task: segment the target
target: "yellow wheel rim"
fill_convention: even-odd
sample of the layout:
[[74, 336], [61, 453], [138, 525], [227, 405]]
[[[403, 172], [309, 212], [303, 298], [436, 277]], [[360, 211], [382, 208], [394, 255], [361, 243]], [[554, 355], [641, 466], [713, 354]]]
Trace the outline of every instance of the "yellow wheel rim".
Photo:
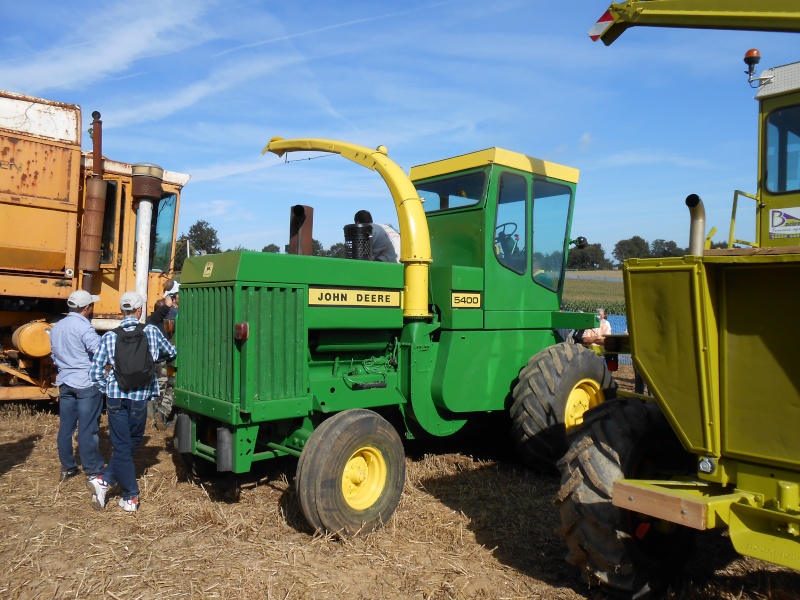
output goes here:
[[595, 380], [589, 379], [583, 379], [576, 384], [571, 391], [567, 400], [564, 420], [567, 432], [568, 432], [580, 425], [583, 421], [584, 413], [588, 410], [598, 405], [604, 401], [604, 396], [599, 384]]
[[382, 453], [376, 448], [367, 446], [359, 449], [349, 457], [345, 465], [342, 477], [342, 492], [345, 500], [350, 507], [356, 510], [364, 510], [375, 504], [380, 497], [385, 486], [387, 478], [387, 465]]

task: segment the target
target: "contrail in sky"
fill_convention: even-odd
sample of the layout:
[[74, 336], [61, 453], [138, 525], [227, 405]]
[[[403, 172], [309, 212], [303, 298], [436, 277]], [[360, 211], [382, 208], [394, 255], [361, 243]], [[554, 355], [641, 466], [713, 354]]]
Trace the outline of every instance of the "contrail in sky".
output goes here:
[[243, 45], [228, 49], [213, 55], [212, 58], [217, 57], [245, 49], [306, 36], [353, 25], [399, 16], [450, 4], [454, 4], [458, 0], [450, 0], [412, 9], [373, 17], [354, 20], [307, 31]]

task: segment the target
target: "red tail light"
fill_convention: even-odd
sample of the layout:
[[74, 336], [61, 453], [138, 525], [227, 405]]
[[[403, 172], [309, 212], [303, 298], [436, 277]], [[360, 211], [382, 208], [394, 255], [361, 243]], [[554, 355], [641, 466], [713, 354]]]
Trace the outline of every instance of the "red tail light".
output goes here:
[[608, 370], [614, 372], [618, 370], [618, 354], [605, 354], [605, 358]]
[[243, 341], [249, 339], [249, 323], [245, 322], [235, 323], [234, 332], [234, 338], [239, 341]]

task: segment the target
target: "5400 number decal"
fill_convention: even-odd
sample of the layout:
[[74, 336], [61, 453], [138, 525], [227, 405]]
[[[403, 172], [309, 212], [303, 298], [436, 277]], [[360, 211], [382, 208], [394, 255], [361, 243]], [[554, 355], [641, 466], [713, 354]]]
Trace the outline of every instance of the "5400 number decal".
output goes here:
[[481, 308], [481, 294], [473, 292], [451, 292], [451, 308]]

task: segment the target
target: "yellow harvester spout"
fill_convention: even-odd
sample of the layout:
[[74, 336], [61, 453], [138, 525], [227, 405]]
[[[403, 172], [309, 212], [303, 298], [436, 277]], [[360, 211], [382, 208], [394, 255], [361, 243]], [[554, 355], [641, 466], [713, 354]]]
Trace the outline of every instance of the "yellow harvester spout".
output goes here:
[[405, 317], [418, 318], [429, 318], [428, 300], [429, 265], [432, 261], [427, 220], [418, 193], [410, 180], [400, 167], [387, 156], [387, 150], [383, 145], [373, 150], [358, 145], [332, 140], [307, 138], [293, 139], [272, 138], [261, 154], [272, 152], [279, 156], [292, 151], [319, 151], [339, 154], [345, 158], [379, 173], [389, 189], [396, 206], [400, 229], [401, 245], [400, 261], [404, 266], [404, 293], [403, 308]]

